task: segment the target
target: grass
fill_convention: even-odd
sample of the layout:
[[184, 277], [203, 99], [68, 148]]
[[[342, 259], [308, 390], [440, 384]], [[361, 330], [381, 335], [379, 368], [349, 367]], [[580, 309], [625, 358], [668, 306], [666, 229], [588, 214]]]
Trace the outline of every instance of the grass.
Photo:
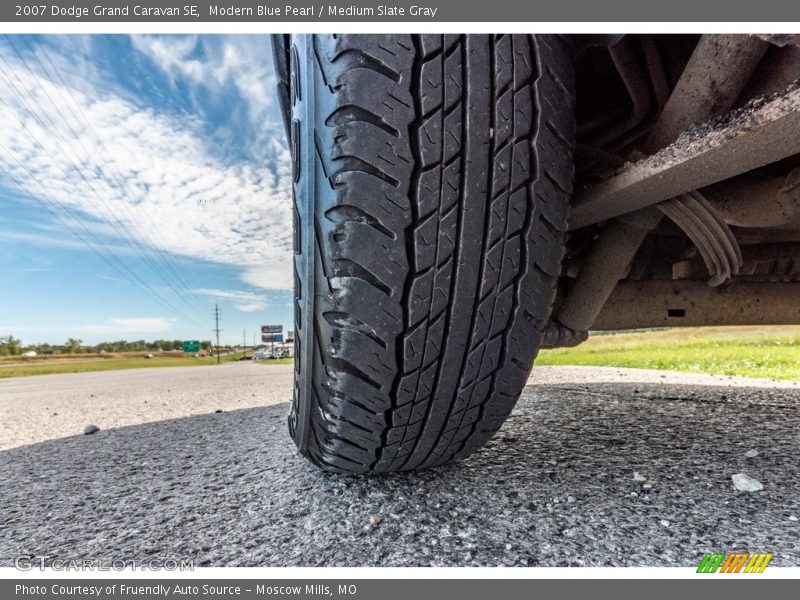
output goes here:
[[[36, 375], [118, 370], [140, 368], [152, 368], [186, 366], [199, 366], [216, 364], [216, 356], [196, 357], [184, 357], [182, 353], [156, 353], [153, 359], [145, 359], [142, 353], [127, 353], [127, 355], [113, 355], [109, 357], [103, 357], [95, 355], [72, 355], [65, 357], [50, 357], [29, 362], [14, 356], [13, 362], [6, 358], [0, 362], [0, 379], [14, 377]], [[243, 354], [240, 352], [220, 357], [222, 362], [230, 362], [238, 360]], [[280, 361], [270, 361], [272, 365]]]
[[[577, 347], [541, 351], [537, 360], [537, 365], [572, 365], [628, 367], [791, 380], [800, 380], [800, 326], [775, 327], [690, 328], [598, 334], [593, 334], [587, 342]], [[179, 353], [163, 353], [152, 359], [144, 359], [141, 352], [107, 357], [91, 355], [78, 355], [66, 357], [51, 357], [28, 363], [17, 357], [0, 360], [0, 378], [57, 373], [70, 373], [138, 368], [210, 365], [216, 363], [216, 357], [188, 358]], [[293, 364], [293, 358], [260, 360], [256, 364], [265, 365]], [[224, 362], [236, 360], [242, 355], [239, 353], [221, 357]]]
[[568, 365], [609, 366], [684, 371], [698, 373], [791, 380], [800, 380], [800, 326], [761, 326], [757, 327], [681, 328], [651, 331], [593, 334], [587, 342], [575, 348], [541, 350], [536, 365]]
[[256, 360], [257, 364], [266, 365], [277, 365], [294, 364], [294, 358], [280, 358], [278, 359], [264, 359], [257, 361]]

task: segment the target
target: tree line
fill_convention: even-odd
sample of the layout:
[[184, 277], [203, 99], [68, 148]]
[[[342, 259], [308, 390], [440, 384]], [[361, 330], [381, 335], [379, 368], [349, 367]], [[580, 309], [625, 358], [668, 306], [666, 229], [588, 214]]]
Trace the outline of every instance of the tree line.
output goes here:
[[[25, 345], [21, 340], [11, 335], [0, 337], [0, 356], [20, 355], [26, 352], [34, 351], [38, 354], [67, 354], [113, 352], [162, 351], [183, 350], [183, 340], [167, 340], [159, 339], [150, 341], [142, 340], [129, 341], [125, 340], [106, 342], [95, 344], [84, 344], [83, 340], [75, 338], [70, 338], [63, 344], [52, 344], [46, 343]], [[208, 351], [213, 347], [211, 341], [205, 340], [201, 342], [201, 350]]]

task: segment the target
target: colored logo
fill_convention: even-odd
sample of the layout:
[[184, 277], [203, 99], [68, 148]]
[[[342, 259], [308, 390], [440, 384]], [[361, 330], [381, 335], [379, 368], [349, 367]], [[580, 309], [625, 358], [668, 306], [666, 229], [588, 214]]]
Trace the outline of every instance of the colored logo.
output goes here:
[[696, 573], [763, 573], [773, 557], [773, 553], [754, 553], [744, 552], [728, 553], [720, 552], [718, 553], [706, 553], [703, 558], [697, 569]]

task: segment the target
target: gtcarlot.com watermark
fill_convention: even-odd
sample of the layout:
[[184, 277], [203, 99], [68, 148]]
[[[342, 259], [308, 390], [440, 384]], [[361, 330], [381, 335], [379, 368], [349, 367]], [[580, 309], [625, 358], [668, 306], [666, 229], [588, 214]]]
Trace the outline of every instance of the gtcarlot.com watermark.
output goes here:
[[127, 559], [108, 559], [104, 558], [98, 559], [87, 558], [77, 559], [63, 559], [46, 556], [20, 556], [15, 559], [14, 566], [20, 571], [43, 570], [66, 571], [114, 571], [137, 570], [166, 571], [189, 571], [194, 570], [194, 561], [189, 559], [158, 559], [154, 558], [145, 560]]

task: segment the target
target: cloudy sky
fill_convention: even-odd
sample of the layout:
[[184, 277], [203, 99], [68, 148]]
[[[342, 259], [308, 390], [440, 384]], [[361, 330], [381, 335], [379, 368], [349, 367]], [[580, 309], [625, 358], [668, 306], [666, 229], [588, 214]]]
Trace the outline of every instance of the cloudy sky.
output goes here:
[[0, 46], [0, 336], [12, 334], [27, 343], [64, 341], [76, 336], [88, 343], [120, 339], [211, 339], [213, 304], [221, 306], [225, 341], [240, 342], [245, 328], [249, 344], [258, 325], [278, 323], [291, 329], [291, 210], [290, 165], [275, 95], [271, 52], [268, 36], [1, 36]]

